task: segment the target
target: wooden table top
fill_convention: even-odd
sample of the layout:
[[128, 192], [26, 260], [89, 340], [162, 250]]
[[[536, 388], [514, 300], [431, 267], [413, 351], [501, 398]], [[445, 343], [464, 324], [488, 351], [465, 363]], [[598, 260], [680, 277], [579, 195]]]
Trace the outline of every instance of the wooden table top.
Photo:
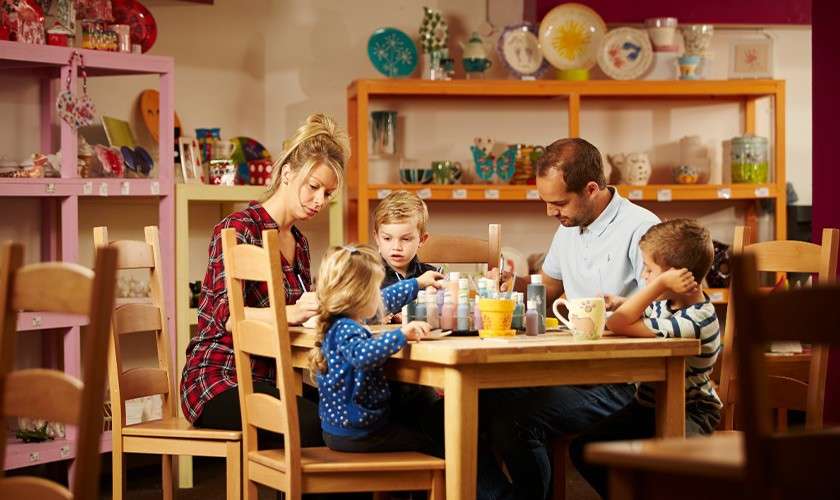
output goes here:
[[[402, 359], [446, 365], [535, 361], [578, 360], [587, 359], [661, 357], [698, 355], [700, 351], [699, 339], [687, 339], [606, 337], [595, 341], [576, 341], [568, 334], [550, 333], [536, 338], [523, 336], [482, 339], [478, 337], [446, 337], [441, 339], [412, 342], [392, 357]], [[315, 330], [298, 327], [289, 327], [293, 346], [311, 348], [316, 340]]]

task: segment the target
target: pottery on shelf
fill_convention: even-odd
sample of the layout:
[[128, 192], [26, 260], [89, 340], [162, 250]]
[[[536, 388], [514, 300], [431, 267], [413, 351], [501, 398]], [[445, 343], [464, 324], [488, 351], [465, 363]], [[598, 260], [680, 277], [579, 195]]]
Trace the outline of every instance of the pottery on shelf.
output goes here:
[[696, 184], [699, 180], [699, 172], [697, 168], [691, 165], [681, 165], [674, 167], [673, 174], [674, 182], [678, 184]]
[[428, 184], [432, 182], [433, 178], [433, 170], [426, 168], [400, 168], [400, 181], [405, 184]]
[[697, 68], [701, 61], [701, 56], [692, 54], [688, 54], [680, 57], [678, 61], [680, 76], [680, 80], [694, 80], [698, 79]]
[[645, 27], [656, 52], [673, 52], [677, 51], [676, 34], [676, 30], [678, 22], [676, 18], [670, 17], [665, 17], [661, 18], [651, 18], [645, 20]]
[[622, 183], [626, 184], [639, 186], [648, 184], [652, 171], [651, 163], [646, 153], [619, 153], [614, 155], [607, 155], [610, 162], [621, 174]]
[[679, 142], [680, 152], [680, 165], [688, 165], [692, 167], [697, 171], [698, 178], [697, 183], [708, 183], [710, 179], [711, 161], [709, 153], [709, 148], [702, 143], [700, 136], [694, 135], [681, 138]]
[[683, 35], [685, 50], [685, 54], [692, 55], [705, 56], [708, 52], [714, 32], [714, 26], [709, 24], [693, 24], [684, 26], [681, 29]]
[[483, 41], [477, 32], [473, 32], [470, 37], [467, 43], [459, 42], [463, 52], [463, 67], [468, 76], [476, 76], [481, 77], [486, 70], [493, 64], [488, 58], [486, 48]]

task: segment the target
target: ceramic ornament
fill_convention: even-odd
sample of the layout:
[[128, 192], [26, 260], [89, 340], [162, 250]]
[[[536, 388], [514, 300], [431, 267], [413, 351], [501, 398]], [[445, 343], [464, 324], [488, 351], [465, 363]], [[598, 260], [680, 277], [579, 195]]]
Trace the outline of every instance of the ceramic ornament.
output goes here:
[[448, 25], [442, 14], [439, 10], [428, 7], [424, 7], [424, 16], [419, 30], [421, 47], [425, 53], [432, 53], [437, 52], [448, 47]]

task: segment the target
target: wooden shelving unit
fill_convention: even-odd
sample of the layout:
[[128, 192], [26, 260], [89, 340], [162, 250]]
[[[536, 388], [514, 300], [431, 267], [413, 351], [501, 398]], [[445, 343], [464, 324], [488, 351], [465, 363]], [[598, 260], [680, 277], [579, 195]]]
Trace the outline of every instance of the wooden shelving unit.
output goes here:
[[463, 101], [471, 99], [536, 99], [559, 98], [568, 100], [568, 136], [581, 136], [580, 112], [589, 99], [610, 99], [625, 100], [640, 99], [688, 100], [715, 103], [730, 101], [740, 103], [744, 111], [743, 133], [756, 132], [756, 101], [769, 96], [773, 101], [771, 160], [774, 170], [771, 184], [675, 185], [618, 186], [619, 192], [631, 200], [658, 202], [700, 201], [714, 203], [733, 200], [747, 205], [752, 212], [759, 199], [771, 200], [775, 210], [775, 238], [786, 238], [785, 135], [785, 82], [776, 80], [688, 81], [515, 81], [509, 80], [489, 81], [469, 80], [443, 81], [378, 79], [351, 82], [347, 90], [348, 124], [353, 152], [347, 173], [348, 195], [345, 208], [344, 231], [346, 239], [366, 242], [369, 238], [370, 203], [383, 197], [392, 189], [414, 190], [429, 202], [443, 201], [485, 202], [482, 211], [488, 202], [539, 201], [535, 186], [509, 185], [456, 185], [452, 186], [389, 184], [368, 184], [368, 135], [370, 103], [380, 99], [392, 101], [412, 100], [420, 105], [429, 98]]
[[[28, 75], [40, 81], [40, 150], [46, 152], [61, 151], [61, 178], [44, 178], [30, 179], [0, 178], [0, 197], [32, 198], [39, 200], [41, 208], [41, 238], [40, 261], [59, 260], [67, 262], [79, 262], [79, 201], [84, 198], [151, 198], [157, 200], [164, 273], [164, 297], [168, 310], [174, 311], [174, 240], [173, 159], [173, 135], [161, 134], [158, 150], [164, 152], [157, 160], [158, 179], [117, 179], [79, 178], [77, 174], [77, 132], [66, 123], [55, 118], [56, 79], [63, 83], [69, 78], [74, 92], [77, 87], [77, 60], [67, 64], [74, 50], [83, 55], [88, 76], [137, 75], [159, 75], [160, 107], [160, 130], [172, 130], [174, 121], [174, 60], [169, 57], [94, 51], [82, 49], [0, 41], [0, 75]], [[17, 325], [20, 332], [52, 330], [61, 334], [55, 342], [44, 342], [43, 359], [57, 361], [68, 374], [81, 378], [80, 327], [86, 324], [85, 318], [73, 315], [38, 312], [26, 312], [19, 315]], [[42, 443], [24, 443], [10, 437], [6, 450], [5, 469], [12, 469], [73, 458], [75, 453], [75, 429], [68, 426], [66, 439]], [[102, 435], [102, 451], [111, 450], [111, 433], [107, 432]], [[170, 329], [174, 328], [174, 315], [166, 318]], [[10, 213], [5, 224], [15, 225], [14, 216]], [[53, 134], [53, 127], [57, 122], [60, 130], [57, 138]]]

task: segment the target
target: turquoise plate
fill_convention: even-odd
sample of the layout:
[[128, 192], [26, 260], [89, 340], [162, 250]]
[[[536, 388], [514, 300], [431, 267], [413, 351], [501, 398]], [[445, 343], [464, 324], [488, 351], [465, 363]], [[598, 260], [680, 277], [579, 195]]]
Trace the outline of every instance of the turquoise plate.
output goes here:
[[369, 58], [374, 67], [381, 73], [388, 77], [407, 77], [413, 73], [417, 65], [418, 60], [417, 51], [414, 41], [403, 31], [388, 27], [378, 29], [369, 37], [367, 48]]

